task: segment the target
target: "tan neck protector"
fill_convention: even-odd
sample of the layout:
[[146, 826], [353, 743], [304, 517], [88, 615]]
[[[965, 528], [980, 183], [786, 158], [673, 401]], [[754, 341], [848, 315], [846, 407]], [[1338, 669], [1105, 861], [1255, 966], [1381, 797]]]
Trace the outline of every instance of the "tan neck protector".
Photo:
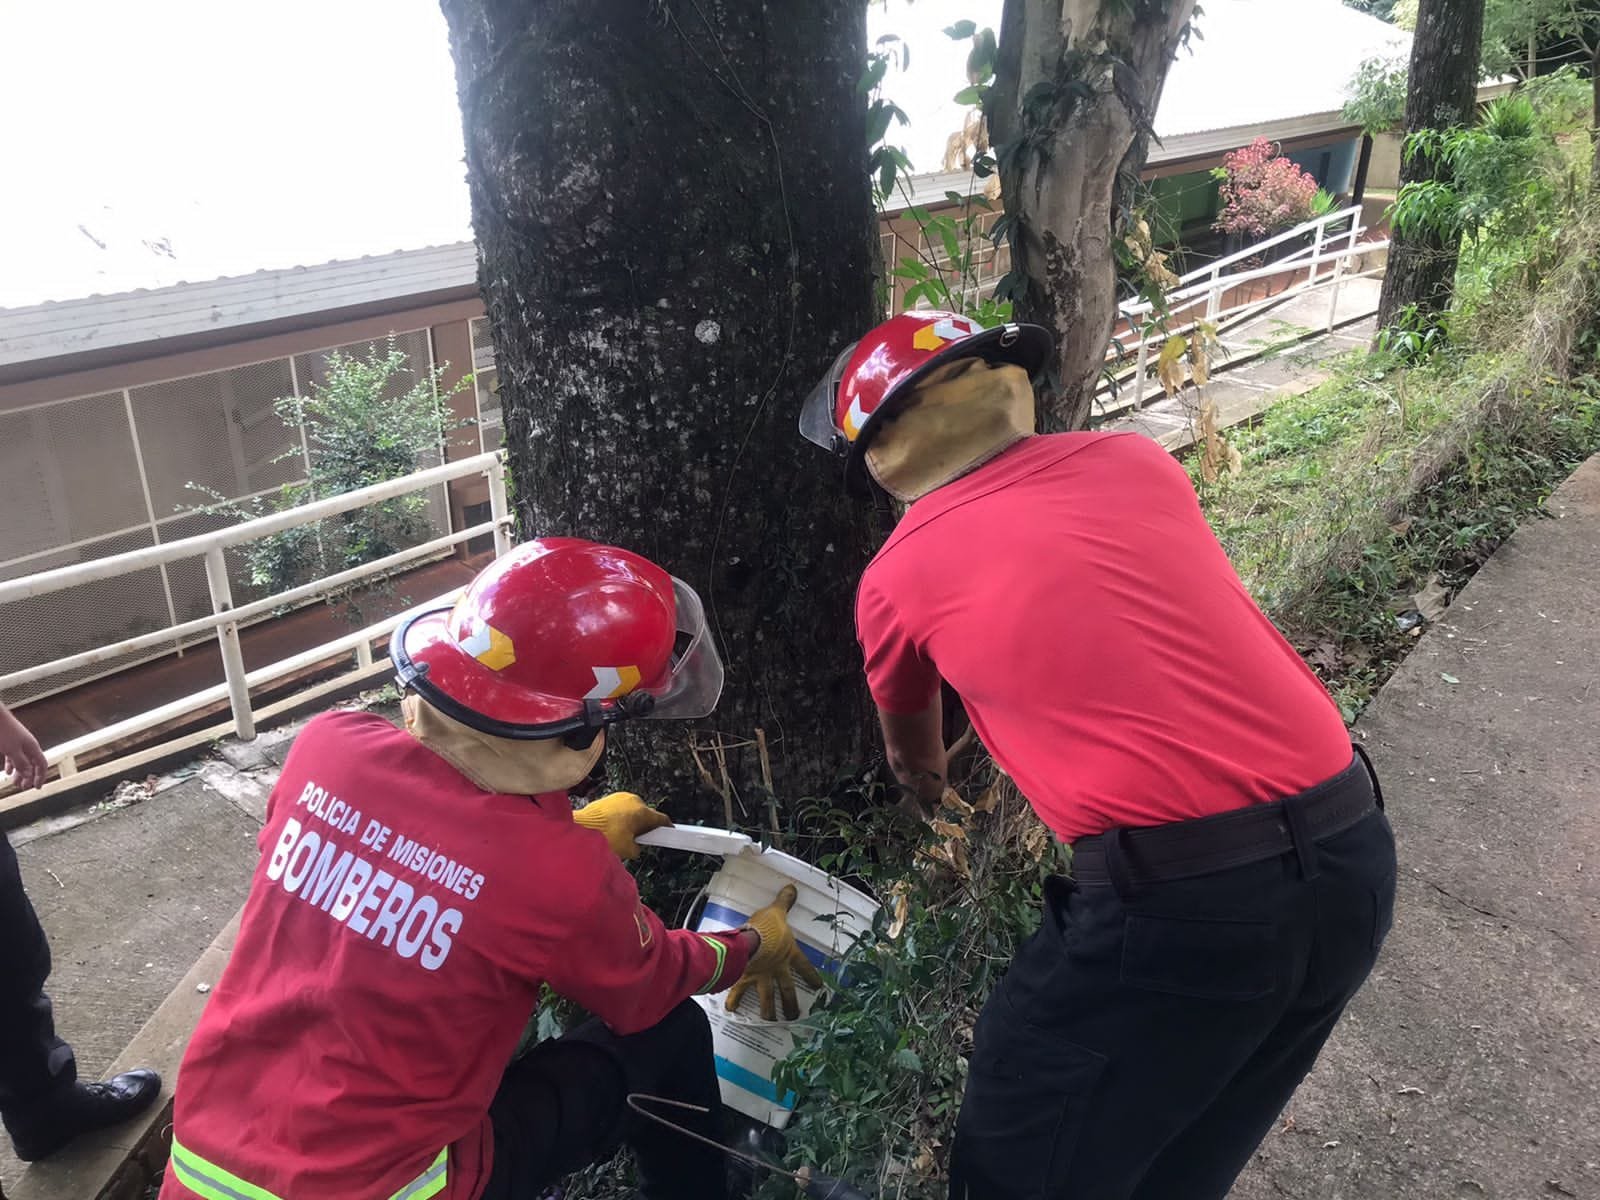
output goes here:
[[956, 361], [934, 371], [918, 386], [898, 413], [888, 418], [866, 449], [866, 466], [881, 487], [898, 500], [909, 503], [979, 467], [1034, 431], [1034, 396], [1027, 372], [1013, 364], [990, 364], [976, 357]]
[[589, 774], [604, 748], [606, 735], [603, 731], [589, 748], [578, 752], [567, 747], [560, 738], [524, 741], [495, 737], [471, 728], [442, 713], [413, 693], [402, 699], [402, 712], [407, 730], [423, 745], [441, 757], [484, 791], [514, 795], [531, 795], [574, 788]]

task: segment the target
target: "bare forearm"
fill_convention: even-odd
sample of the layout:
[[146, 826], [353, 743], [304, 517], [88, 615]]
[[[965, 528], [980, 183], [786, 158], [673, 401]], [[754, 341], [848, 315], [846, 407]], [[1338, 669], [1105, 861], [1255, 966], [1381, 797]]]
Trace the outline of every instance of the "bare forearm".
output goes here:
[[928, 708], [919, 713], [909, 714], [880, 713], [888, 762], [897, 780], [926, 807], [936, 806], [947, 786], [947, 760], [942, 738], [942, 708], [937, 694]]

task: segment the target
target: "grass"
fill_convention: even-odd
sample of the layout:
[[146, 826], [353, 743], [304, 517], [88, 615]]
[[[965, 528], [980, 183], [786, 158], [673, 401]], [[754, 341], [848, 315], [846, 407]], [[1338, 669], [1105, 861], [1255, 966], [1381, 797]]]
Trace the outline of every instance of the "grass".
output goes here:
[[1600, 445], [1600, 392], [1590, 377], [1559, 381], [1537, 375], [1521, 352], [1467, 358], [1446, 356], [1409, 368], [1378, 356], [1352, 356], [1329, 383], [1275, 406], [1256, 427], [1230, 434], [1244, 463], [1238, 475], [1208, 486], [1194, 473], [1207, 517], [1253, 595], [1329, 685], [1347, 721], [1353, 721], [1423, 629], [1400, 620], [1429, 585], [1453, 594], [1520, 522], [1539, 513], [1551, 490]]

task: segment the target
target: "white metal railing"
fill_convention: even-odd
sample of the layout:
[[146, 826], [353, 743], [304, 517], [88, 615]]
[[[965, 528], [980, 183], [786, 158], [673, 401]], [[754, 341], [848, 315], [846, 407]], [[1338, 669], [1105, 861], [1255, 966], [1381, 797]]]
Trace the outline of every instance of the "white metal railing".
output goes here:
[[[510, 521], [502, 452], [496, 451], [453, 462], [199, 535], [0, 582], [0, 605], [95, 581], [111, 579], [185, 558], [203, 558], [211, 600], [211, 614], [0, 676], [0, 691], [210, 629], [216, 632], [225, 676], [220, 684], [145, 711], [47, 749], [46, 758], [64, 781], [77, 773], [79, 757], [227, 699], [235, 735], [246, 742], [256, 735], [250, 690], [351, 652], [356, 657], [351, 679], [375, 671], [371, 643], [390, 634], [415, 608], [251, 671], [244, 665], [238, 629], [240, 622], [292, 604], [328, 596], [344, 586], [435, 555], [476, 537], [492, 533], [496, 557], [510, 549]], [[237, 607], [233, 602], [223, 550], [281, 531], [475, 474], [487, 479], [491, 520]], [[427, 601], [425, 607], [449, 601], [449, 595]], [[0, 775], [0, 796], [5, 793], [5, 777]]]
[[[1142, 407], [1151, 375], [1149, 352], [1152, 343], [1158, 347], [1173, 335], [1191, 332], [1202, 322], [1220, 326], [1237, 323], [1266, 308], [1321, 287], [1331, 291], [1325, 329], [1333, 329], [1341, 285], [1349, 280], [1372, 272], [1350, 272], [1350, 261], [1389, 248], [1388, 240], [1360, 241], [1369, 228], [1361, 224], [1361, 206], [1352, 206], [1313, 219], [1183, 275], [1165, 297], [1165, 319], [1152, 319], [1156, 307], [1149, 301], [1127, 301], [1117, 310], [1138, 340], [1134, 368], [1113, 373], [1119, 393], [1131, 374], [1132, 396], [1118, 394], [1117, 410]], [[1247, 284], [1304, 272], [1305, 278], [1287, 288], [1222, 307], [1226, 293]], [[1266, 266], [1252, 267], [1247, 263], [1269, 249], [1309, 236], [1309, 244]], [[1109, 363], [1124, 359], [1128, 348], [1115, 342], [1108, 353]]]

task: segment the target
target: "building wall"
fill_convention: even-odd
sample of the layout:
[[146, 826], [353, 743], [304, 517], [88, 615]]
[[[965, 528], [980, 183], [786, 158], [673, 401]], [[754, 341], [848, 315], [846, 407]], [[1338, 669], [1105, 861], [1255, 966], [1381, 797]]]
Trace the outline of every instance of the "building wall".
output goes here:
[[[329, 330], [369, 334], [360, 340], [330, 344], [321, 330], [270, 343], [275, 355], [257, 358], [265, 343], [248, 341], [202, 354], [129, 365], [123, 387], [73, 396], [66, 376], [8, 387], [0, 402], [0, 580], [173, 541], [233, 524], [238, 510], [266, 504], [283, 484], [304, 480], [316, 441], [279, 416], [278, 398], [308, 395], [324, 379], [331, 351], [365, 355], [392, 333], [417, 375], [444, 364], [447, 387], [469, 371], [474, 349], [467, 317], [434, 325], [414, 324], [420, 314], [401, 312], [362, 328], [332, 325]], [[190, 559], [0, 607], [0, 675], [204, 615], [212, 611], [202, 560]], [[205, 634], [27, 684], [3, 698], [16, 704], [210, 638]], [[479, 453], [481, 444], [476, 391], [469, 386], [451, 400], [455, 424], [422, 467]], [[430, 538], [460, 527], [468, 507], [488, 501], [483, 481], [463, 481], [450, 492], [436, 487], [427, 495]], [[236, 604], [259, 597], [242, 554], [226, 551]]]
[[1353, 187], [1354, 175], [1359, 156], [1360, 137], [1342, 140], [1286, 151], [1285, 156], [1309, 173], [1317, 180], [1319, 186], [1334, 195], [1348, 195]]

